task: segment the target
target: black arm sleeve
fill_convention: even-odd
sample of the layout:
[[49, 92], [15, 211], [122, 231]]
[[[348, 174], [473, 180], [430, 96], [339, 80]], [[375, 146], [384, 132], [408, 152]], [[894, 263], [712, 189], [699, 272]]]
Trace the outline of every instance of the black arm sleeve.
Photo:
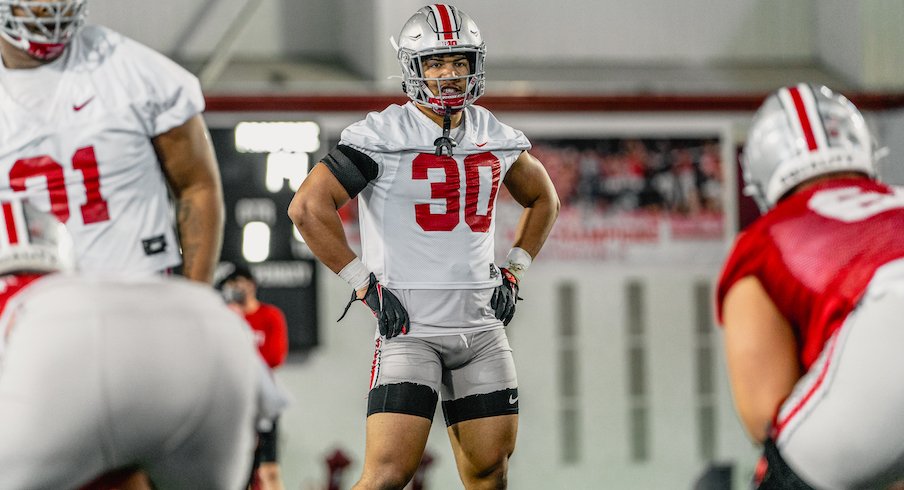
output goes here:
[[338, 145], [320, 160], [333, 174], [345, 189], [350, 197], [354, 197], [364, 189], [369, 182], [376, 178], [378, 171], [378, 165], [370, 156], [356, 149], [346, 145]]

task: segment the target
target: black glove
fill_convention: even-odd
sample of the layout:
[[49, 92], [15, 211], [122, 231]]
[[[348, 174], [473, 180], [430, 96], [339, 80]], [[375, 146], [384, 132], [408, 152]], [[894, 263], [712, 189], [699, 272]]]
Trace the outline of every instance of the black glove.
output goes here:
[[370, 272], [369, 283], [364, 298], [357, 298], [357, 291], [353, 291], [350, 299], [338, 321], [342, 320], [353, 303], [357, 301], [363, 301], [372, 311], [378, 322], [380, 334], [388, 339], [401, 334], [408, 334], [409, 320], [408, 313], [395, 295], [379, 283], [374, 274]]
[[494, 310], [495, 317], [500, 320], [507, 326], [514, 316], [516, 303], [519, 299], [518, 294], [519, 289], [518, 284], [518, 280], [507, 268], [500, 268], [502, 279], [502, 284], [496, 287], [491, 298], [490, 305]]

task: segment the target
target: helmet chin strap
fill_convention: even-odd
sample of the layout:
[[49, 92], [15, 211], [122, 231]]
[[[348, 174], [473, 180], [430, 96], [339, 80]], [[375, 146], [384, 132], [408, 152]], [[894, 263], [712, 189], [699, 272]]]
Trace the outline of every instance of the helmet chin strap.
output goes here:
[[443, 135], [434, 141], [434, 145], [436, 146], [435, 155], [437, 156], [441, 156], [444, 150], [447, 151], [449, 156], [453, 156], [453, 148], [458, 144], [450, 137], [451, 127], [451, 120], [452, 110], [446, 109], [443, 115]]

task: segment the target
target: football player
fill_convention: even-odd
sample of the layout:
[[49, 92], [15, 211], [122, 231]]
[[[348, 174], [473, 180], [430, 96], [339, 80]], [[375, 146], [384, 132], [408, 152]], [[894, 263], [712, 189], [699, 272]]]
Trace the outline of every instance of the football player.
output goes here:
[[[181, 264], [186, 277], [211, 283], [222, 241], [223, 203], [217, 163], [201, 113], [205, 105], [197, 78], [153, 50], [108, 29], [84, 24], [88, 0], [0, 0], [0, 199], [27, 196], [34, 205], [51, 212], [68, 227], [74, 239], [77, 260], [81, 270], [143, 275], [166, 271]], [[171, 212], [168, 187], [176, 201], [176, 226]]]
[[18, 201], [0, 203], [0, 447], [0, 489], [118, 488], [125, 481], [131, 489], [147, 484], [145, 475], [156, 488], [238, 489], [248, 481], [254, 449], [256, 417], [265, 411], [263, 366], [248, 327], [211, 288], [182, 278], [155, 276], [123, 280], [54, 272], [70, 270], [75, 262], [72, 245], [64, 226], [53, 217]]
[[904, 426], [898, 423], [904, 407], [904, 393], [893, 381], [904, 375], [904, 365], [897, 361], [904, 331], [904, 190], [876, 181], [876, 147], [862, 115], [847, 99], [823, 86], [802, 84], [779, 89], [767, 98], [755, 116], [744, 148], [742, 164], [747, 193], [754, 197], [765, 214], [739, 235], [723, 270], [718, 289], [718, 312], [725, 331], [725, 345], [730, 380], [738, 414], [752, 440], [764, 445], [764, 457], [756, 478], [759, 488], [880, 488], [904, 477]]
[[[437, 4], [420, 8], [402, 27], [396, 49], [404, 80], [402, 88], [411, 100], [406, 105], [392, 105], [343, 130], [339, 144], [314, 167], [290, 205], [289, 214], [314, 254], [353, 288], [351, 303], [360, 299], [376, 316], [375, 349], [367, 411], [365, 461], [357, 489], [402, 488], [413, 476], [421, 460], [439, 396], [462, 483], [467, 488], [505, 488], [509, 456], [514, 450], [518, 419], [518, 386], [511, 350], [503, 327], [513, 319], [520, 281], [542, 246], [558, 214], [559, 200], [543, 165], [528, 153], [531, 144], [522, 133], [498, 121], [490, 111], [473, 104], [485, 91], [485, 44], [475, 21], [453, 5]], [[495, 203], [500, 184], [525, 208], [510, 253], [502, 266], [494, 261]], [[349, 248], [337, 210], [357, 195], [358, 199], [363, 253], [361, 259]]]

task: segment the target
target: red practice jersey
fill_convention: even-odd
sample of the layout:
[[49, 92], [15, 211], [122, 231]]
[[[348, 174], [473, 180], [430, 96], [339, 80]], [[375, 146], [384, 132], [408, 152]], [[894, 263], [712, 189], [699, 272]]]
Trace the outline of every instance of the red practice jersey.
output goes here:
[[788, 197], [754, 223], [739, 236], [721, 274], [717, 298], [717, 310], [721, 324], [724, 297], [736, 282], [747, 276], [756, 276], [773, 302], [793, 327], [799, 343], [799, 360], [807, 370], [819, 355], [826, 341], [841, 325], [860, 299], [874, 273], [882, 265], [904, 256], [904, 190], [866, 179], [851, 178], [826, 181]]
[[255, 312], [245, 315], [246, 320], [253, 330], [260, 353], [271, 369], [276, 367], [283, 363], [288, 351], [288, 340], [287, 323], [283, 312], [275, 306], [265, 303], [261, 303], [259, 308]]

